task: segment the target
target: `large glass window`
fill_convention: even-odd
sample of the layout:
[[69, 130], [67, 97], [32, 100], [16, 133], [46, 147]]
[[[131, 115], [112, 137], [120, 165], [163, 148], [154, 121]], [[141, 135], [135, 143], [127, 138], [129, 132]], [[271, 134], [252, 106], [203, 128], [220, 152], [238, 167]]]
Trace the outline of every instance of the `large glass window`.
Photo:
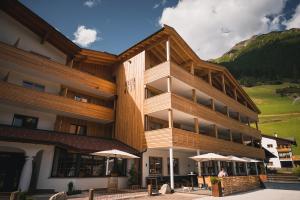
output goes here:
[[37, 128], [38, 120], [39, 119], [35, 117], [27, 116], [23, 115], [15, 114], [13, 120], [12, 125], [16, 127], [21, 127], [35, 129]]
[[162, 158], [160, 157], [149, 157], [149, 174], [154, 175], [161, 175], [162, 173]]
[[[98, 177], [105, 176], [106, 168], [106, 157], [95, 156], [83, 154], [67, 152], [66, 150], [58, 148], [55, 149], [55, 154], [53, 162], [52, 173], [52, 177]], [[127, 164], [126, 159], [116, 159], [114, 163], [113, 162], [113, 167], [119, 176], [126, 176], [126, 168]]]
[[[173, 170], [175, 175], [179, 175], [179, 159], [177, 158], [173, 158]], [[168, 169], [168, 174], [170, 174], [170, 160], [168, 157], [167, 161]]]

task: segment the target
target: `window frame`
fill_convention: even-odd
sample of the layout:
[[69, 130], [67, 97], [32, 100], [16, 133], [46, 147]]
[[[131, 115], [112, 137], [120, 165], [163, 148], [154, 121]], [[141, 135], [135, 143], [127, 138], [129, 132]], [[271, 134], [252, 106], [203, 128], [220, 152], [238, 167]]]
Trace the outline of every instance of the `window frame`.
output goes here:
[[[163, 159], [162, 157], [150, 156], [149, 156], [149, 175], [162, 175], [163, 173]], [[154, 168], [155, 172], [150, 171], [153, 170], [150, 168], [151, 166], [151, 162], [150, 160], [152, 159], [156, 160], [155, 161], [156, 164], [158, 160], [159, 161], [161, 166], [160, 169], [160, 173], [157, 173], [157, 169], [155, 169]]]
[[[87, 126], [85, 125], [74, 124], [70, 124], [69, 133], [76, 135], [81, 135], [86, 136], [87, 134]], [[81, 130], [78, 128], [84, 128], [84, 133], [83, 134], [79, 134], [79, 130]], [[75, 133], [71, 132], [71, 127], [74, 126], [75, 126], [75, 132], [73, 132]]]
[[[14, 127], [26, 128], [31, 129], [37, 129], [38, 125], [39, 119], [38, 117], [29, 116], [27, 115], [17, 114], [15, 113], [13, 117], [12, 124], [10, 124]], [[24, 126], [24, 121], [26, 118], [30, 118], [35, 120], [35, 123], [33, 127], [30, 127]], [[17, 117], [20, 117], [22, 120], [22, 125], [20, 126], [16, 126], [14, 123]]]
[[41, 92], [45, 92], [45, 87], [46, 89], [45, 85], [44, 85], [30, 81], [24, 80], [22, 82], [22, 86], [26, 88], [35, 90]]

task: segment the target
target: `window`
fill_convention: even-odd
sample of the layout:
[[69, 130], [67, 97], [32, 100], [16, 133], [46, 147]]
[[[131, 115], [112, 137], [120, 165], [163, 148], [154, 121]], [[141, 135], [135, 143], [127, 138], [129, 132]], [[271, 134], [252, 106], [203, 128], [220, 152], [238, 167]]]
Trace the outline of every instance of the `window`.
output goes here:
[[78, 101], [86, 103], [88, 102], [88, 99], [84, 97], [77, 95], [75, 95], [74, 98], [77, 102]]
[[23, 87], [24, 87], [36, 90], [42, 92], [46, 91], [45, 90], [45, 86], [40, 84], [35, 83], [27, 81], [23, 81]]
[[[95, 156], [83, 154], [69, 152], [65, 150], [60, 148], [56, 148], [54, 158], [53, 160], [52, 173], [51, 172], [52, 177], [98, 177], [105, 176], [106, 170], [106, 157]], [[127, 160], [125, 159], [116, 159], [112, 166], [119, 176], [126, 176], [126, 172]]]
[[268, 149], [269, 148], [273, 148], [273, 144], [267, 144]]
[[[179, 159], [177, 158], [173, 158], [173, 170], [175, 175], [179, 175]], [[168, 165], [168, 174], [170, 174], [170, 159], [169, 157], [167, 161]]]
[[38, 118], [34, 117], [28, 116], [23, 115], [15, 114], [13, 120], [12, 125], [16, 127], [22, 127], [26, 128], [35, 129], [37, 128]]
[[70, 125], [70, 130], [69, 132], [73, 134], [80, 135], [86, 135], [86, 130], [87, 130], [86, 126], [79, 125], [73, 124]]
[[161, 176], [162, 172], [162, 158], [160, 157], [149, 157], [149, 174], [160, 174]]

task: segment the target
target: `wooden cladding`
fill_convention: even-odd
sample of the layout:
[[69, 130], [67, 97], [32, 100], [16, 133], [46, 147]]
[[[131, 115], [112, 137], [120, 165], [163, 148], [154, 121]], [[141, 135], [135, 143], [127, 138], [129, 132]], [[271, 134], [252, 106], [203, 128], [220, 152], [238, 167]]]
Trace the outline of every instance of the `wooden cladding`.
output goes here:
[[50, 112], [64, 115], [78, 118], [102, 122], [109, 122], [114, 121], [114, 113], [113, 109], [108, 108], [98, 105], [80, 102], [64, 97], [56, 95], [43, 92], [39, 92], [31, 89], [29, 89], [2, 81], [0, 83], [0, 94], [1, 92], [0, 100], [10, 104], [17, 105], [24, 107], [28, 107], [34, 109], [39, 109]]
[[263, 159], [265, 157], [264, 152], [262, 149], [244, 145], [208, 136], [187, 131], [181, 129], [173, 128], [163, 128], [165, 129], [160, 129], [152, 131], [146, 131], [145, 134], [146, 140], [146, 144], [148, 148], [170, 148], [168, 147], [180, 148], [196, 150], [200, 149], [201, 150], [229, 155], [233, 155], [243, 157], [250, 157], [259, 159]]
[[145, 100], [144, 105], [144, 114], [148, 114], [159, 111], [170, 109], [174, 109], [194, 116], [198, 118], [210, 121], [215, 124], [218, 124], [222, 126], [232, 130], [238, 132], [257, 138], [261, 138], [260, 131], [241, 123], [222, 114], [212, 110], [200, 104], [194, 102], [183, 97], [181, 97], [171, 93], [165, 93], [158, 95]]
[[69, 87], [81, 86], [87, 90], [95, 91], [100, 94], [108, 96], [116, 95], [116, 87], [115, 83], [114, 83], [75, 69], [36, 55], [0, 42], [0, 60], [2, 65], [10, 65], [17, 66], [21, 67], [23, 71], [43, 74], [47, 78], [49, 78]]
[[202, 79], [196, 76], [194, 76], [180, 67], [176, 64], [172, 62], [165, 62], [156, 66], [145, 71], [144, 85], [160, 79], [165, 77], [171, 76], [187, 84], [200, 91], [221, 102], [227, 106], [240, 113], [247, 116], [256, 121], [259, 119], [256, 113], [238, 102], [234, 99], [228, 96], [221, 91], [213, 87], [208, 83]]
[[87, 136], [99, 137], [104, 138], [112, 138], [113, 125], [112, 123], [104, 124], [94, 122], [78, 119], [62, 116], [57, 116], [55, 124], [55, 131], [68, 133], [72, 134], [70, 132], [71, 125], [73, 124], [77, 125], [84, 126], [87, 128], [86, 133]]

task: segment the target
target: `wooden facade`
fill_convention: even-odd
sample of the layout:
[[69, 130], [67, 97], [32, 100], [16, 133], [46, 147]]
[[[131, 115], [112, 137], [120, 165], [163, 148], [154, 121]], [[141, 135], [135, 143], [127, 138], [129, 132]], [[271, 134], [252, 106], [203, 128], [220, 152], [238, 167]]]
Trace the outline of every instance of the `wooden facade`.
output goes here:
[[53, 113], [60, 114], [81, 119], [91, 120], [97, 122], [110, 122], [114, 121], [114, 113], [113, 109], [93, 104], [80, 102], [64, 97], [56, 95], [43, 92], [39, 92], [31, 89], [29, 89], [9, 83], [2, 81], [0, 83], [0, 94], [1, 92], [0, 101], [9, 104], [23, 106], [28, 108], [46, 111]]

